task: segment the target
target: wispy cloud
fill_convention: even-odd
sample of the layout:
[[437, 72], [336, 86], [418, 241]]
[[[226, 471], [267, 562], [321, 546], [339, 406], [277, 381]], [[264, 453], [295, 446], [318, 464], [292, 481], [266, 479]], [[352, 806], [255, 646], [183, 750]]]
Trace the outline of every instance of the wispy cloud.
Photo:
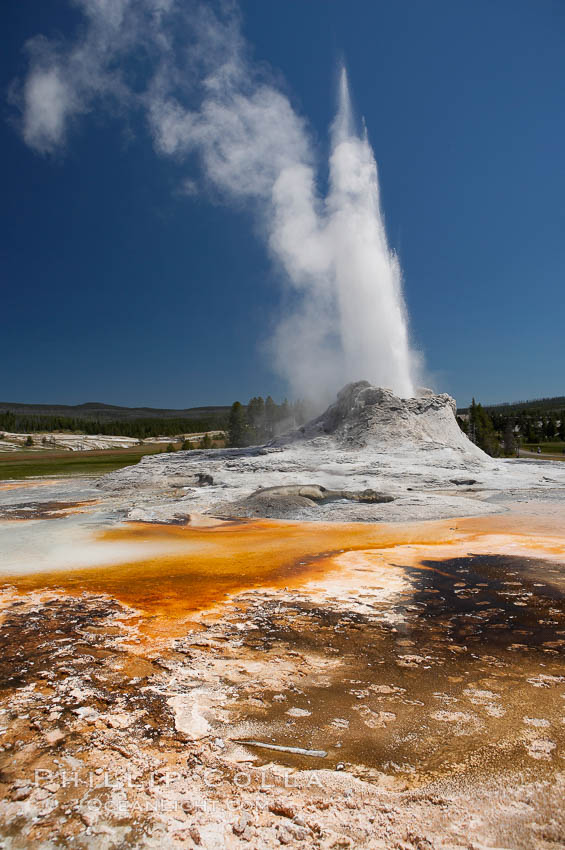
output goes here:
[[[403, 395], [412, 395], [417, 358], [410, 349], [398, 261], [388, 247], [380, 205], [376, 163], [366, 133], [358, 134], [353, 126], [346, 74], [342, 73], [338, 111], [332, 131], [329, 193], [323, 198], [318, 191], [316, 163], [308, 126], [268, 70], [253, 63], [241, 32], [239, 10], [229, 2], [215, 7], [178, 0], [74, 0], [83, 13], [83, 27], [73, 41], [50, 41], [41, 35], [28, 42], [29, 72], [15, 88], [24, 141], [39, 154], [51, 154], [64, 149], [79, 118], [90, 110], [141, 111], [158, 155], [199, 161], [202, 179], [228, 202], [247, 202], [255, 208], [269, 251], [284, 270], [293, 294], [293, 306], [279, 322], [271, 344], [276, 369], [287, 379], [295, 393], [325, 400], [345, 382], [365, 378], [391, 387]], [[179, 189], [186, 194], [195, 194], [198, 185], [188, 176]]]

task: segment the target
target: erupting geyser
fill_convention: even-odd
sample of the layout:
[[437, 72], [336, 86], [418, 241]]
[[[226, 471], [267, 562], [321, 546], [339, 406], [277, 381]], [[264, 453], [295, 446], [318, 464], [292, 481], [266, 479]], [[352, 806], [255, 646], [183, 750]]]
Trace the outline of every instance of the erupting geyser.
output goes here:
[[[410, 348], [398, 259], [388, 245], [380, 203], [376, 161], [365, 129], [359, 134], [352, 116], [346, 70], [341, 69], [337, 115], [332, 128], [328, 192], [320, 193], [315, 153], [307, 125], [264, 67], [251, 64], [236, 8], [226, 3], [215, 13], [208, 4], [194, 6], [174, 0], [159, 4], [158, 14], [154, 0], [122, 0], [110, 14], [108, 3], [79, 3], [86, 21], [80, 40], [54, 43], [41, 36], [27, 44], [31, 67], [16, 99], [22, 111], [21, 131], [26, 144], [46, 155], [64, 147], [69, 128], [80, 117], [117, 99], [122, 113], [134, 107], [142, 109], [157, 153], [188, 162], [182, 190], [191, 195], [207, 184], [228, 203], [249, 204], [257, 213], [270, 252], [285, 271], [290, 295], [270, 339], [276, 369], [287, 379], [293, 396], [312, 399], [321, 411], [343, 385], [364, 377], [404, 398], [414, 396], [418, 355]], [[139, 55], [144, 55], [142, 78], [132, 80]], [[194, 157], [201, 168], [195, 174]]]
[[330, 215], [329, 231], [334, 253], [334, 264], [345, 372], [341, 376], [340, 385], [366, 375], [375, 386], [390, 386], [401, 398], [414, 396], [414, 356], [410, 349], [399, 262], [396, 256], [389, 248], [380, 203], [377, 165], [365, 130], [360, 137], [355, 132], [352, 120], [346, 70], [342, 69], [340, 85], [339, 111], [333, 129], [333, 148], [330, 163], [331, 189], [328, 204]]
[[339, 387], [366, 375], [374, 385], [390, 387], [399, 397], [414, 397], [419, 356], [410, 347], [400, 267], [397, 257], [389, 247], [381, 208], [377, 166], [366, 130], [357, 132], [353, 118], [346, 69], [341, 68], [337, 114], [332, 128], [328, 194], [324, 200], [315, 198], [312, 191], [313, 177], [311, 170], [293, 166], [283, 170], [275, 183], [273, 194], [274, 214], [270, 243], [300, 295], [298, 307], [280, 326], [276, 339], [277, 364], [297, 395], [328, 403]]

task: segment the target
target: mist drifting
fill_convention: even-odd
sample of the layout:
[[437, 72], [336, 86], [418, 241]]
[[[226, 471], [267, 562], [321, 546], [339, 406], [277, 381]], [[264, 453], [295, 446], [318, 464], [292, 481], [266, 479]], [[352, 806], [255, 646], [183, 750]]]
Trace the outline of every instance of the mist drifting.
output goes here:
[[[389, 247], [380, 203], [377, 165], [366, 131], [357, 132], [352, 114], [346, 70], [341, 68], [337, 112], [332, 128], [327, 194], [320, 193], [316, 152], [305, 121], [269, 73], [249, 60], [237, 10], [231, 5], [213, 13], [210, 7], [172, 0], [74, 0], [85, 16], [84, 26], [74, 42], [56, 42], [39, 35], [25, 44], [30, 66], [25, 80], [15, 82], [10, 97], [20, 111], [20, 131], [25, 142], [38, 153], [52, 154], [65, 149], [73, 125], [89, 111], [106, 109], [127, 119], [132, 112], [142, 112], [157, 154], [188, 162], [189, 175], [182, 187], [188, 193], [211, 190], [225, 202], [251, 205], [261, 233], [288, 286], [285, 314], [277, 320], [268, 346], [276, 369], [288, 382], [292, 395], [326, 403], [345, 382], [363, 379], [389, 388], [402, 397], [414, 396], [419, 358], [410, 345], [399, 261]], [[143, 66], [143, 79], [134, 76], [133, 66]], [[193, 175], [195, 157], [199, 165], [197, 182]]]

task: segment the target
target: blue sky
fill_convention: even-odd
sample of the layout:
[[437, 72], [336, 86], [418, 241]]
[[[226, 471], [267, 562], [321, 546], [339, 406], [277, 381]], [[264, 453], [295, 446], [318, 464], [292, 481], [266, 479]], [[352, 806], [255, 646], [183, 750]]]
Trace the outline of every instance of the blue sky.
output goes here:
[[[412, 335], [438, 390], [453, 393], [462, 405], [473, 396], [488, 402], [564, 394], [562, 325], [565, 314], [564, 168], [565, 102], [565, 7], [561, 2], [506, 0], [465, 3], [343, 0], [245, 0], [240, 4], [243, 30], [255, 62], [270, 64], [295, 110], [307, 119], [322, 164], [328, 153], [328, 131], [335, 109], [336, 68], [341, 57], [347, 62], [355, 109], [364, 116], [379, 166], [383, 204], [390, 242], [401, 258]], [[179, 188], [188, 173], [198, 177], [198, 165], [157, 156], [141, 117], [93, 107], [71, 124], [63, 149], [44, 155], [26, 145], [13, 123], [16, 112], [5, 96], [0, 134], [3, 191], [2, 220], [2, 332], [4, 356], [0, 400], [75, 403], [92, 400], [121, 404], [181, 407], [246, 399], [256, 394], [284, 396], [288, 389], [275, 372], [263, 345], [282, 307], [281, 272], [273, 264], [258, 233], [258, 224], [247, 205], [226, 203], [205, 189], [187, 196]], [[15, 77], [23, 78], [28, 68], [23, 44], [34, 35], [73, 39], [82, 20], [78, 10], [63, 0], [19, 0], [0, 8], [4, 47], [0, 61], [4, 95]]]

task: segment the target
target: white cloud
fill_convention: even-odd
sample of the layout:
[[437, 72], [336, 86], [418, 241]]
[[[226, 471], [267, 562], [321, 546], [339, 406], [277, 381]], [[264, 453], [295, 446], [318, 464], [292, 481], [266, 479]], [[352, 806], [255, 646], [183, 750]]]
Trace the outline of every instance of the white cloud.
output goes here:
[[[409, 343], [399, 263], [388, 247], [380, 206], [377, 167], [366, 133], [359, 135], [354, 128], [346, 74], [341, 75], [339, 108], [332, 130], [329, 191], [325, 198], [317, 191], [314, 149], [305, 120], [299, 115], [280, 86], [250, 60], [241, 32], [237, 7], [225, 3], [216, 14], [210, 5], [196, 5], [186, 0], [74, 0], [84, 14], [85, 26], [75, 41], [57, 44], [40, 37], [29, 42], [30, 70], [20, 90], [23, 139], [40, 154], [52, 153], [65, 144], [70, 123], [81, 113], [110, 104], [122, 110], [141, 109], [158, 155], [198, 159], [202, 177], [227, 201], [253, 203], [270, 252], [285, 271], [295, 305], [279, 322], [271, 344], [275, 363], [296, 394], [326, 400], [346, 381], [366, 378], [408, 396], [413, 392], [416, 357]], [[197, 185], [191, 176], [180, 185], [184, 194], [196, 194]]]
[[51, 152], [64, 141], [67, 120], [73, 111], [73, 91], [64, 81], [58, 68], [54, 66], [43, 71], [39, 70], [31, 72], [25, 84], [24, 91], [25, 107], [23, 129], [23, 135], [27, 144], [41, 152]]

